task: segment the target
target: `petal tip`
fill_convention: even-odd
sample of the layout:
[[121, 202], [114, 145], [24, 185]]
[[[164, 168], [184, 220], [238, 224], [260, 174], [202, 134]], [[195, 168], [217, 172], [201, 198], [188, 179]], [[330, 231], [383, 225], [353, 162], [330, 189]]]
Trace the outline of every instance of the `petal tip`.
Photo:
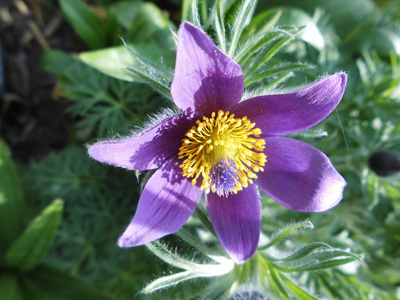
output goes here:
[[317, 82], [316, 83], [316, 84], [321, 83], [323, 83], [323, 87], [324, 86], [335, 95], [337, 96], [333, 97], [337, 101], [334, 101], [338, 103], [341, 99], [344, 93], [346, 87], [348, 75], [344, 72], [339, 72], [332, 75], [328, 76]]
[[239, 265], [245, 263], [246, 260], [253, 256], [257, 249], [261, 230], [261, 206], [257, 189], [255, 184], [251, 184], [247, 188], [240, 191], [236, 194], [230, 195], [224, 199], [213, 193], [207, 194], [206, 199], [207, 207], [212, 224], [217, 235], [222, 245], [232, 260]]
[[348, 77], [346, 73], [344, 72], [340, 72], [336, 74], [340, 77], [341, 82], [340, 86], [343, 94], [347, 83], [347, 79]]
[[321, 193], [325, 194], [326, 193], [328, 195], [325, 200], [320, 202], [316, 203], [316, 206], [312, 207], [308, 212], [316, 212], [314, 213], [324, 212], [329, 210], [333, 208], [340, 203], [343, 198], [343, 196], [344, 190], [347, 184], [347, 183], [341, 175], [337, 174], [338, 177], [335, 183], [333, 183], [326, 187], [322, 189]]
[[187, 31], [195, 31], [203, 34], [207, 36], [208, 36], [202, 29], [202, 28], [197, 27], [193, 24], [187, 21], [184, 21], [181, 25], [179, 29], [183, 29]]
[[87, 146], [88, 154], [90, 157], [96, 160], [97, 160], [96, 158], [98, 155], [98, 144], [96, 143], [97, 144], [89, 145]]
[[199, 29], [196, 27], [191, 23], [187, 21], [184, 21], [181, 25], [181, 27], [184, 27], [186, 29], [190, 28], [193, 29]]
[[116, 156], [116, 155], [118, 148], [118, 142], [114, 142], [102, 141], [104, 142], [99, 142], [92, 145], [88, 146], [88, 155], [93, 159], [99, 161], [99, 162], [117, 166], [125, 167], [127, 166], [123, 166], [122, 162], [119, 161], [118, 156]]
[[266, 156], [271, 158], [267, 164], [264, 172], [258, 173], [259, 177], [256, 182], [263, 191], [277, 202], [286, 207], [292, 210], [303, 212], [322, 212], [330, 209], [337, 205], [342, 199], [346, 181], [336, 170], [327, 156], [319, 150], [304, 142], [284, 137], [269, 137], [266, 141], [269, 146]]
[[246, 261], [248, 259], [252, 257], [256, 251], [256, 247], [255, 249], [248, 253], [244, 255], [243, 253], [228, 253], [230, 257], [235, 263], [235, 264], [240, 265], [244, 264]]
[[244, 88], [243, 72], [240, 66], [218, 48], [203, 29], [199, 28], [188, 22], [183, 22], [178, 31], [178, 42], [174, 76], [171, 86], [171, 94], [175, 103], [181, 111], [186, 111], [189, 107], [199, 115], [207, 115], [218, 110], [231, 110], [240, 100], [242, 96]]
[[141, 244], [139, 243], [135, 243], [135, 242], [129, 235], [128, 237], [125, 233], [118, 239], [117, 244], [120, 248], [128, 248], [138, 246]]
[[87, 147], [88, 155], [93, 159], [102, 163], [108, 163], [109, 156], [110, 156], [108, 152], [107, 153], [107, 149], [104, 145], [104, 142], [101, 142], [90, 145]]

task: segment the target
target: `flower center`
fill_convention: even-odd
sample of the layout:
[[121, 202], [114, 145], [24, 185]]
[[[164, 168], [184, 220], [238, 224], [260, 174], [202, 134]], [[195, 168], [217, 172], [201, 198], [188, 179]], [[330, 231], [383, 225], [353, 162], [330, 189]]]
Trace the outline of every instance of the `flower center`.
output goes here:
[[182, 145], [179, 149], [178, 158], [183, 160], [182, 164], [178, 167], [182, 168], [183, 176], [194, 179], [190, 182], [194, 185], [199, 177], [202, 176], [202, 180], [201, 189], [208, 193], [211, 191], [216, 193], [220, 196], [226, 196], [232, 193], [236, 193], [254, 182], [252, 179], [257, 178], [256, 172], [264, 171], [263, 167], [266, 162], [266, 155], [262, 152], [265, 147], [265, 140], [260, 138], [261, 130], [258, 128], [254, 128], [255, 124], [245, 117], [241, 118], [235, 118], [229, 111], [225, 112], [220, 110], [217, 114], [213, 112], [210, 118], [204, 116], [203, 121], [197, 120], [196, 122], [197, 126], [193, 126], [186, 134]]

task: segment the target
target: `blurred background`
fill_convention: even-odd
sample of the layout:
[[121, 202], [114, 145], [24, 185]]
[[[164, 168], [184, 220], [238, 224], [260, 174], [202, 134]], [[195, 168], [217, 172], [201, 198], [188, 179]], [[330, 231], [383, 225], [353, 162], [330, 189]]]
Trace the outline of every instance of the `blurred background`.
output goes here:
[[[141, 124], [152, 114], [173, 106], [172, 102], [123, 67], [140, 66], [142, 57], [167, 72], [173, 72], [176, 46], [171, 31], [176, 31], [182, 20], [190, 18], [191, 1], [169, 0], [150, 1], [72, 0], [1, 0], [0, 8], [0, 299], [131, 299], [135, 297], [146, 299], [200, 299], [211, 282], [205, 279], [190, 281], [151, 295], [138, 294], [145, 285], [156, 278], [177, 271], [153, 256], [145, 247], [120, 250], [115, 243], [134, 213], [145, 176], [103, 165], [90, 159], [86, 153], [86, 145], [99, 139], [128, 135], [133, 127]], [[289, 211], [263, 195], [263, 233], [268, 236], [292, 222], [309, 218], [314, 225], [314, 230], [296, 232], [276, 249], [282, 251], [318, 241], [365, 256], [361, 261], [337, 268], [303, 272], [290, 275], [296, 284], [324, 299], [395, 299], [400, 297], [400, 9], [398, 1], [382, 0], [271, 0], [259, 2], [242, 37], [243, 44], [264, 24], [269, 24], [272, 31], [281, 28], [287, 32], [266, 46], [270, 51], [277, 44], [279, 49], [262, 67], [272, 72], [259, 80], [249, 78], [245, 89], [292, 89], [326, 74], [345, 70], [349, 78], [344, 98], [332, 115], [315, 127], [295, 136], [325, 152], [348, 183], [341, 205], [325, 214], [305, 214]], [[233, 285], [221, 286], [221, 294], [207, 299], [282, 299], [269, 284], [253, 293], [250, 282], [242, 282], [245, 288], [235, 289]], [[216, 1], [196, 1], [203, 27], [215, 39], [212, 15]], [[246, 1], [221, 1], [226, 9], [226, 28], [232, 27], [235, 9]], [[292, 291], [290, 284], [287, 290], [288, 299], [313, 299]], [[181, 246], [181, 241], [174, 236], [164, 239], [171, 245]], [[123, 45], [124, 40], [138, 55], [132, 57]], [[200, 225], [193, 220], [188, 226], [193, 229]], [[190, 257], [192, 249], [183, 248]]]

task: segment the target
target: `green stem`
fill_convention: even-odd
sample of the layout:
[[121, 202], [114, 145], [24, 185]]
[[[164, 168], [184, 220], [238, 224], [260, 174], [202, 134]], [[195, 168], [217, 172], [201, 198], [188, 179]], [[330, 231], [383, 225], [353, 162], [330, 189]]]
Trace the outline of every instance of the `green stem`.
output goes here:
[[195, 211], [195, 213], [196, 215], [206, 228], [216, 237], [218, 237], [217, 236], [209, 219], [201, 206], [199, 205]]

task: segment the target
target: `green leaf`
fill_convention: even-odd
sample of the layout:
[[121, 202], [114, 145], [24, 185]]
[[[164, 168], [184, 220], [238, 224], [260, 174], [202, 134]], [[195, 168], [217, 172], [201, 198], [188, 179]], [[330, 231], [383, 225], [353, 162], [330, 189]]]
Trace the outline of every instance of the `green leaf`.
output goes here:
[[138, 55], [143, 56], [153, 64], [161, 68], [168, 69], [172, 68], [174, 64], [174, 54], [169, 50], [149, 44], [135, 44], [137, 45], [121, 46], [108, 48], [99, 50], [79, 53], [79, 58], [87, 64], [103, 73], [116, 78], [128, 81], [139, 82], [143, 82], [140, 76], [138, 76], [128, 70], [128, 67], [133, 68], [138, 68], [141, 64], [138, 60], [138, 58], [131, 54], [130, 50], [126, 47], [132, 48]]
[[275, 89], [277, 85], [283, 82], [284, 82], [293, 75], [290, 71], [289, 73], [285, 73], [267, 84], [263, 86], [263, 90], [266, 91], [267, 91], [273, 88], [274, 87]]
[[200, 0], [192, 0], [191, 3], [190, 17], [189, 21], [195, 25], [196, 27], [201, 28], [201, 22], [200, 13], [198, 7], [198, 1]]
[[166, 98], [172, 101], [172, 96], [171, 98], [169, 83], [168, 85], [167, 81], [161, 82], [159, 77], [154, 76], [151, 72], [146, 71], [142, 69], [136, 68], [128, 68], [129, 71], [141, 78], [143, 82], [162, 95]]
[[23, 196], [19, 178], [17, 174], [15, 166], [12, 160], [10, 152], [6, 144], [0, 139], [0, 254], [1, 256], [4, 252], [20, 233], [24, 228], [26, 220], [25, 211], [26, 208], [23, 200]]
[[207, 28], [207, 24], [209, 19], [208, 16], [208, 7], [207, 0], [201, 0], [196, 2], [198, 2], [198, 9], [200, 17], [201, 23], [205, 25], [204, 26], [203, 28]]
[[156, 241], [146, 244], [146, 247], [155, 255], [162, 260], [175, 267], [181, 269], [188, 270], [196, 267], [196, 263], [195, 263], [183, 258], [176, 254], [171, 252], [166, 246], [157, 241]]
[[301, 259], [308, 255], [314, 251], [319, 248], [326, 248], [330, 249], [333, 248], [328, 245], [328, 244], [321, 242], [316, 242], [305, 246], [300, 249], [294, 253], [285, 258], [277, 259], [279, 258], [272, 258], [264, 255], [264, 253], [260, 254], [268, 260], [273, 261], [284, 261], [286, 262]]
[[378, 177], [373, 172], [369, 172], [366, 178], [368, 196], [369, 200], [369, 206], [373, 206], [377, 204], [379, 200], [379, 191], [378, 193], [379, 188], [379, 184]]
[[268, 281], [269, 287], [269, 288], [272, 292], [274, 294], [280, 298], [278, 299], [289, 299], [289, 297], [286, 291], [282, 285], [282, 284], [277, 276], [277, 273], [273, 266], [267, 261], [260, 258], [259, 262], [261, 273], [261, 275], [264, 281]]
[[294, 137], [298, 137], [302, 139], [319, 139], [328, 137], [328, 132], [324, 130], [318, 129], [308, 129], [301, 132], [293, 134], [292, 136]]
[[161, 289], [170, 287], [175, 285], [181, 282], [192, 279], [195, 277], [191, 271], [184, 271], [186, 272], [182, 272], [168, 276], [165, 276], [158, 279], [152, 282], [145, 287], [142, 291], [145, 294], [149, 294]]
[[175, 253], [173, 253], [163, 245], [156, 241], [146, 245], [149, 250], [158, 257], [170, 265], [186, 270], [184, 272], [162, 277], [152, 282], [143, 289], [144, 293], [148, 294], [160, 289], [172, 286], [184, 281], [195, 278], [214, 277], [223, 276], [231, 272], [234, 267], [234, 263], [232, 260], [221, 257], [219, 258], [220, 263], [216, 264], [200, 264], [184, 258]]
[[182, 1], [181, 16], [181, 20], [182, 22], [186, 20], [188, 20], [189, 12], [191, 6], [192, 0], [184, 0]]
[[277, 31], [268, 32], [265, 34], [260, 34], [256, 36], [249, 41], [246, 41], [246, 43], [242, 48], [237, 54], [235, 57], [235, 61], [236, 61], [241, 65], [245, 64], [248, 59], [253, 55], [260, 49], [275, 40], [281, 37], [289, 35], [289, 33], [281, 30], [275, 30]]
[[358, 26], [376, 12], [376, 8], [372, 0], [338, 0], [334, 1], [318, 0], [271, 0], [267, 1], [261, 1], [257, 9], [260, 11], [270, 8], [284, 5], [286, 7], [296, 7], [302, 9], [310, 14], [314, 13], [316, 7], [319, 7], [328, 14], [329, 18], [333, 23], [338, 34], [343, 37], [353, 29]]
[[101, 20], [103, 21], [105, 39], [104, 43], [106, 46], [110, 46], [119, 45], [121, 40], [122, 32], [122, 28], [119, 23], [118, 20], [117, 16], [115, 14], [109, 13], [107, 15], [105, 20]]
[[281, 38], [264, 54], [263, 54], [261, 58], [257, 59], [257, 61], [250, 68], [245, 70], [245, 75], [244, 73], [245, 81], [246, 81], [250, 75], [251, 74], [255, 72], [261, 67], [268, 61], [284, 47], [287, 43], [293, 39], [293, 36], [285, 36]]
[[259, 247], [258, 250], [263, 250], [268, 248], [274, 245], [280, 241], [292, 232], [298, 229], [303, 228], [313, 228], [313, 225], [310, 220], [304, 220], [306, 221], [299, 222], [287, 227], [287, 228], [279, 232], [271, 239], [269, 243], [268, 243], [264, 246]]
[[[98, 136], [104, 136], [109, 135], [111, 131], [123, 133], [131, 130], [132, 126], [143, 120], [148, 113], [153, 113], [167, 106], [167, 103], [160, 100], [154, 97], [154, 93], [146, 87], [138, 83], [123, 81], [105, 75], [78, 60], [72, 59], [63, 73], [59, 75], [59, 91], [72, 102], [67, 111], [74, 116], [81, 117], [75, 126], [89, 133], [97, 129]], [[166, 95], [170, 97], [169, 88], [169, 80], [164, 79], [166, 71], [159, 71], [157, 74], [154, 70], [151, 74], [159, 82], [165, 83]], [[54, 67], [50, 65], [46, 68], [51, 71]], [[47, 59], [47, 63], [52, 63], [53, 61]], [[151, 70], [156, 69], [151, 64]], [[131, 56], [129, 52], [126, 56]]]
[[[219, 265], [211, 266], [213, 265], [204, 265], [204, 267], [193, 270], [186, 271], [167, 276], [162, 277], [155, 280], [146, 286], [142, 291], [143, 293], [148, 294], [152, 293], [158, 290], [170, 287], [182, 282], [193, 279], [197, 278], [201, 278], [214, 277], [226, 275], [230, 270], [224, 270], [223, 266], [220, 269]], [[218, 273], [218, 269], [223, 271]], [[214, 269], [210, 269], [210, 267], [214, 267]]]
[[275, 66], [266, 71], [249, 78], [245, 80], [245, 86], [247, 86], [254, 83], [262, 80], [266, 78], [271, 77], [278, 74], [285, 73], [289, 73], [297, 70], [306, 69], [312, 68], [312, 66], [307, 64], [299, 63], [292, 63], [284, 65], [276, 66]]
[[331, 249], [322, 250], [318, 252], [310, 254], [307, 258], [301, 260], [294, 263], [278, 264], [272, 262], [273, 266], [283, 272], [301, 272], [317, 270], [330, 268], [348, 263], [357, 260], [361, 260], [362, 256], [354, 254], [353, 253], [338, 249], [333, 249], [329, 248]]
[[62, 300], [67, 299], [76, 300], [74, 299], [97, 300], [115, 300], [115, 298], [96, 289], [84, 283], [78, 279], [48, 266], [41, 266], [29, 273], [29, 280], [43, 291], [50, 295], [50, 299], [58, 299]]
[[71, 65], [72, 64], [76, 63], [76, 59], [75, 59], [70, 55], [58, 50], [54, 50], [52, 49], [50, 50], [46, 50], [43, 54], [40, 61], [41, 68], [57, 76], [62, 76]]
[[248, 26], [243, 33], [242, 38], [244, 40], [251, 38], [251, 36], [257, 33], [257, 34], [264, 33], [271, 31], [276, 25], [278, 21], [281, 16], [281, 10], [269, 10], [261, 13], [257, 15], [253, 18]]
[[21, 292], [19, 289], [18, 280], [18, 278], [16, 274], [9, 272], [2, 271], [1, 273], [0, 271], [0, 299], [5, 300], [16, 300], [23, 299]]
[[279, 292], [280, 294], [280, 298], [282, 299], [289, 300], [290, 298], [280, 280], [275, 269], [270, 267], [269, 269], [270, 275], [268, 278], [270, 283], [271, 284], [275, 285], [275, 292]]
[[143, 3], [138, 12], [136, 16], [131, 23], [127, 35], [127, 40], [131, 43], [139, 43], [158, 42], [157, 45], [172, 46], [173, 44], [172, 35], [170, 34], [170, 30], [175, 28], [174, 24], [167, 18], [157, 6], [151, 3]]
[[204, 208], [200, 205], [198, 205], [195, 211], [195, 214], [197, 218], [198, 218], [211, 234], [213, 234], [216, 238], [217, 236], [210, 220], [207, 213], [205, 212], [205, 208]]
[[233, 0], [229, 1], [224, 1], [227, 3], [226, 4], [224, 8], [224, 13], [227, 27], [231, 27], [234, 22], [239, 10], [239, 9], [245, 4], [243, 3], [250, 0]]
[[116, 15], [120, 24], [128, 31], [124, 37], [132, 44], [139, 43], [153, 43], [157, 45], [156, 47], [172, 48], [175, 44], [169, 30], [175, 29], [175, 25], [169, 20], [168, 16], [155, 5], [153, 3], [130, 1], [116, 3], [107, 9], [112, 15]]
[[[145, 2], [127, 1], [123, 1], [115, 4], [109, 7], [108, 10], [109, 11], [117, 16], [119, 22], [125, 29], [130, 30], [134, 30], [140, 35], [144, 38], [149, 39], [143, 35], [151, 36], [155, 30], [164, 29], [168, 27], [173, 25], [166, 16], [157, 6], [152, 3]], [[141, 17], [146, 22], [139, 21]], [[139, 33], [139, 30], [143, 31], [143, 33]], [[139, 25], [143, 26], [145, 27], [140, 27]]]
[[127, 46], [127, 48], [132, 56], [138, 61], [139, 65], [138, 67], [129, 67], [128, 70], [132, 72], [138, 76], [150, 87], [161, 94], [166, 98], [172, 101], [170, 90], [170, 83], [173, 78], [173, 74], [170, 70], [165, 68], [161, 68], [151, 62], [147, 59], [145, 54], [141, 54], [137, 52], [133, 47]]
[[231, 34], [232, 37], [228, 54], [229, 57], [234, 57], [237, 48], [239, 43], [239, 40], [243, 31], [250, 21], [258, 1], [250, 1], [246, 0], [241, 3], [238, 9], [232, 29]]
[[24, 275], [19, 278], [20, 282], [21, 289], [23, 290], [24, 298], [27, 299], [51, 299], [52, 297], [41, 289], [31, 280], [30, 281], [29, 275]]
[[221, 256], [217, 253], [203, 244], [203, 242], [199, 238], [194, 236], [188, 231], [184, 228], [182, 228], [175, 234], [178, 236], [183, 240], [194, 247], [195, 248], [201, 253], [218, 262], [220, 262], [226, 260], [226, 258]]
[[153, 5], [150, 3], [146, 3], [135, 1], [122, 1], [114, 4], [107, 8], [107, 11], [116, 16], [119, 24], [127, 30], [130, 28], [132, 23], [136, 17], [138, 13], [143, 6], [148, 4]]
[[211, 284], [205, 287], [203, 292], [199, 297], [198, 299], [204, 300], [209, 299], [223, 299], [227, 297], [227, 292], [232, 286], [235, 282], [235, 275], [233, 271], [225, 276], [216, 278], [211, 281]]
[[65, 14], [69, 22], [79, 36], [93, 49], [102, 48], [107, 46], [106, 41], [107, 37], [106, 36], [104, 21], [98, 17], [90, 7], [80, 0], [59, 0], [64, 14]]
[[[47, 199], [53, 199], [59, 197], [70, 203], [68, 214], [72, 211], [72, 216], [83, 215], [86, 213], [77, 203], [81, 199], [85, 199], [83, 203], [88, 204], [88, 199], [95, 198], [97, 202], [107, 189], [118, 189], [114, 186], [110, 187], [110, 183], [113, 178], [108, 168], [87, 157], [87, 148], [71, 144], [60, 151], [49, 153], [44, 159], [39, 162], [32, 163], [25, 177], [27, 188], [27, 192], [36, 196], [36, 201]], [[119, 193], [113, 190], [113, 194], [117, 198]], [[128, 181], [134, 180], [133, 176], [129, 177]]]
[[271, 10], [275, 13], [281, 13], [280, 19], [276, 22], [278, 26], [293, 25], [298, 28], [304, 27], [302, 31], [300, 31], [296, 37], [308, 43], [320, 51], [325, 49], [326, 41], [319, 28], [311, 16], [300, 9], [292, 8], [279, 8]]
[[223, 16], [221, 0], [217, 0], [217, 6], [215, 10], [215, 17], [214, 15], [215, 21], [215, 28], [217, 33], [218, 41], [219, 46], [224, 54], [226, 51], [226, 36], [224, 20]]
[[318, 300], [318, 298], [314, 296], [307, 292], [298, 285], [294, 283], [288, 278], [282, 274], [280, 272], [279, 276], [290, 290], [291, 290], [292, 293], [301, 299], [306, 300]]
[[26, 230], [11, 246], [8, 250], [5, 256], [5, 266], [12, 268], [17, 268], [23, 271], [29, 271], [36, 267], [47, 253], [52, 244], [59, 224], [61, 219], [63, 206], [63, 201], [59, 200], [56, 200], [43, 210], [43, 212], [37, 217], [36, 217]]

